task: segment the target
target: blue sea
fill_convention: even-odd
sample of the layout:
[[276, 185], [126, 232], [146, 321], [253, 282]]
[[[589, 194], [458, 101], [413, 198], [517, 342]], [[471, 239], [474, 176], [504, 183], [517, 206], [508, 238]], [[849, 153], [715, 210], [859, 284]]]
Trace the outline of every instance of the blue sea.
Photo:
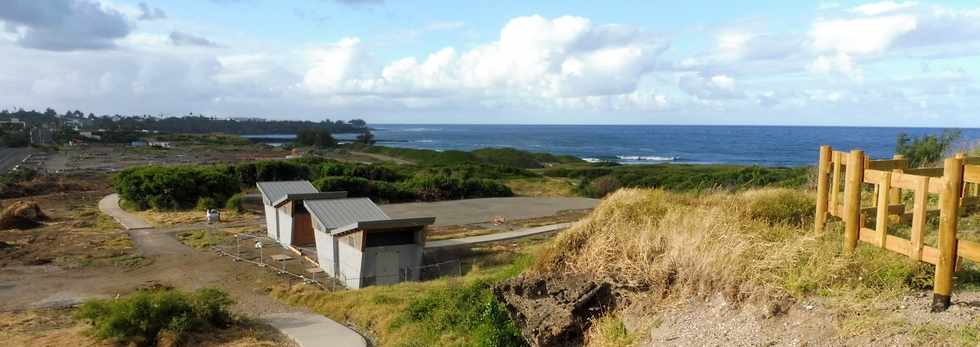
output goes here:
[[[627, 164], [681, 163], [704, 164], [754, 164], [766, 166], [799, 166], [816, 164], [820, 144], [828, 144], [839, 150], [862, 149], [873, 158], [890, 158], [893, 153], [897, 134], [904, 132], [913, 136], [942, 133], [942, 129], [926, 128], [761, 126], [676, 126], [654, 125], [440, 125], [372, 124], [375, 136], [381, 145], [399, 147], [441, 150], [471, 150], [489, 147], [509, 147], [531, 151], [571, 155], [592, 161], [614, 161]], [[961, 143], [966, 144], [980, 140], [980, 129], [961, 129]], [[341, 134], [338, 138], [353, 138], [353, 134]]]

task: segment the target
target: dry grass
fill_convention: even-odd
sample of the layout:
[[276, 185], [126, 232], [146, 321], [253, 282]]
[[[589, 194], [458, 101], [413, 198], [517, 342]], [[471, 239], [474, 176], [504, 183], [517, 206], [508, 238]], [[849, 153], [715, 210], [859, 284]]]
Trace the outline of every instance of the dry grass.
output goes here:
[[[73, 320], [71, 310], [36, 310], [21, 312], [5, 312], [0, 314], [0, 345], [9, 346], [116, 346], [110, 341], [100, 341], [87, 334], [87, 325]], [[182, 345], [189, 346], [231, 347], [260, 346], [276, 347], [296, 345], [272, 327], [245, 320], [228, 329], [217, 329], [204, 333], [191, 334]]]
[[[206, 217], [204, 211], [158, 211], [149, 210], [134, 212], [155, 226], [169, 226], [186, 224], [205, 223]], [[224, 223], [230, 223], [259, 220], [261, 216], [257, 214], [249, 212], [243, 212], [239, 213], [226, 210], [221, 210], [221, 221]]]
[[649, 288], [661, 297], [708, 296], [719, 292], [735, 302], [753, 297], [771, 299], [775, 297], [846, 294], [858, 297], [881, 295], [894, 296], [929, 282], [928, 267], [913, 264], [894, 254], [862, 246], [854, 257], [841, 257], [839, 232], [832, 232], [816, 237], [807, 221], [812, 220], [812, 209], [798, 208], [808, 198], [806, 193], [775, 189], [765, 189], [734, 194], [714, 193], [699, 195], [670, 193], [658, 190], [623, 189], [604, 200], [591, 216], [559, 235], [534, 268], [537, 272], [587, 273], [635, 288]]
[[571, 197], [578, 196], [575, 191], [575, 182], [571, 179], [566, 178], [544, 177], [539, 178], [526, 178], [506, 180], [504, 184], [508, 187], [518, 196], [547, 197]]

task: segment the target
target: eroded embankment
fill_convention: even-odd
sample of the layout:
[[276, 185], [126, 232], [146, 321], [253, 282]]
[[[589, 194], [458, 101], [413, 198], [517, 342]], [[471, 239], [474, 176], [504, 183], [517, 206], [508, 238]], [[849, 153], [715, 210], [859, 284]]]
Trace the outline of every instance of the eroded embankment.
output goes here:
[[[612, 335], [616, 341], [633, 343], [650, 340], [649, 332], [664, 321], [656, 316], [666, 308], [715, 302], [730, 309], [751, 309], [762, 318], [783, 315], [800, 302], [814, 296], [853, 299], [858, 305], [871, 296], [896, 297], [927, 285], [929, 268], [878, 250], [861, 251], [854, 257], [841, 257], [839, 236], [832, 232], [818, 237], [812, 233], [813, 201], [807, 193], [785, 189], [768, 189], [737, 193], [679, 194], [656, 190], [624, 189], [606, 198], [591, 215], [557, 237], [527, 273], [495, 287], [495, 292], [521, 326], [525, 337], [533, 345], [552, 346], [582, 343], [600, 345]], [[637, 314], [631, 331], [627, 331], [618, 317]], [[606, 324], [611, 316], [619, 323]]]

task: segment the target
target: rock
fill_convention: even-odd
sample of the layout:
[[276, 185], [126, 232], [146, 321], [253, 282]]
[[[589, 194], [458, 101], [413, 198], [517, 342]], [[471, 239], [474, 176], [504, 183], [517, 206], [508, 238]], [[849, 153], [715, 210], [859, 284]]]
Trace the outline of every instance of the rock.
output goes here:
[[48, 218], [41, 210], [38, 204], [32, 201], [18, 201], [6, 207], [0, 215], [0, 229], [8, 229], [12, 228], [21, 229], [27, 229], [35, 227]]
[[566, 346], [583, 345], [584, 333], [589, 327], [593, 319], [599, 317], [614, 306], [615, 300], [611, 286], [605, 282], [597, 282], [589, 276], [557, 276], [545, 278], [525, 275], [501, 283], [494, 287], [494, 293], [499, 300], [504, 303], [516, 325], [520, 327], [523, 337], [532, 346]]

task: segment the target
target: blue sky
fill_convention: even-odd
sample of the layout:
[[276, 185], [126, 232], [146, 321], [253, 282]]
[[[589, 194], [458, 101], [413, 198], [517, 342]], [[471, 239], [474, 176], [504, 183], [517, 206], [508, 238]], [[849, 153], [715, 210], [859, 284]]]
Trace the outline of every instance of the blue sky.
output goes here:
[[98, 113], [181, 115], [191, 112], [220, 116], [249, 116], [282, 119], [362, 118], [375, 123], [591, 123], [618, 124], [772, 124], [979, 127], [980, 5], [973, 1], [685, 1], [616, 1], [484, 2], [349, 0], [272, 1], [268, 0], [11, 0], [0, 3], [0, 89], [0, 107], [79, 109]]

